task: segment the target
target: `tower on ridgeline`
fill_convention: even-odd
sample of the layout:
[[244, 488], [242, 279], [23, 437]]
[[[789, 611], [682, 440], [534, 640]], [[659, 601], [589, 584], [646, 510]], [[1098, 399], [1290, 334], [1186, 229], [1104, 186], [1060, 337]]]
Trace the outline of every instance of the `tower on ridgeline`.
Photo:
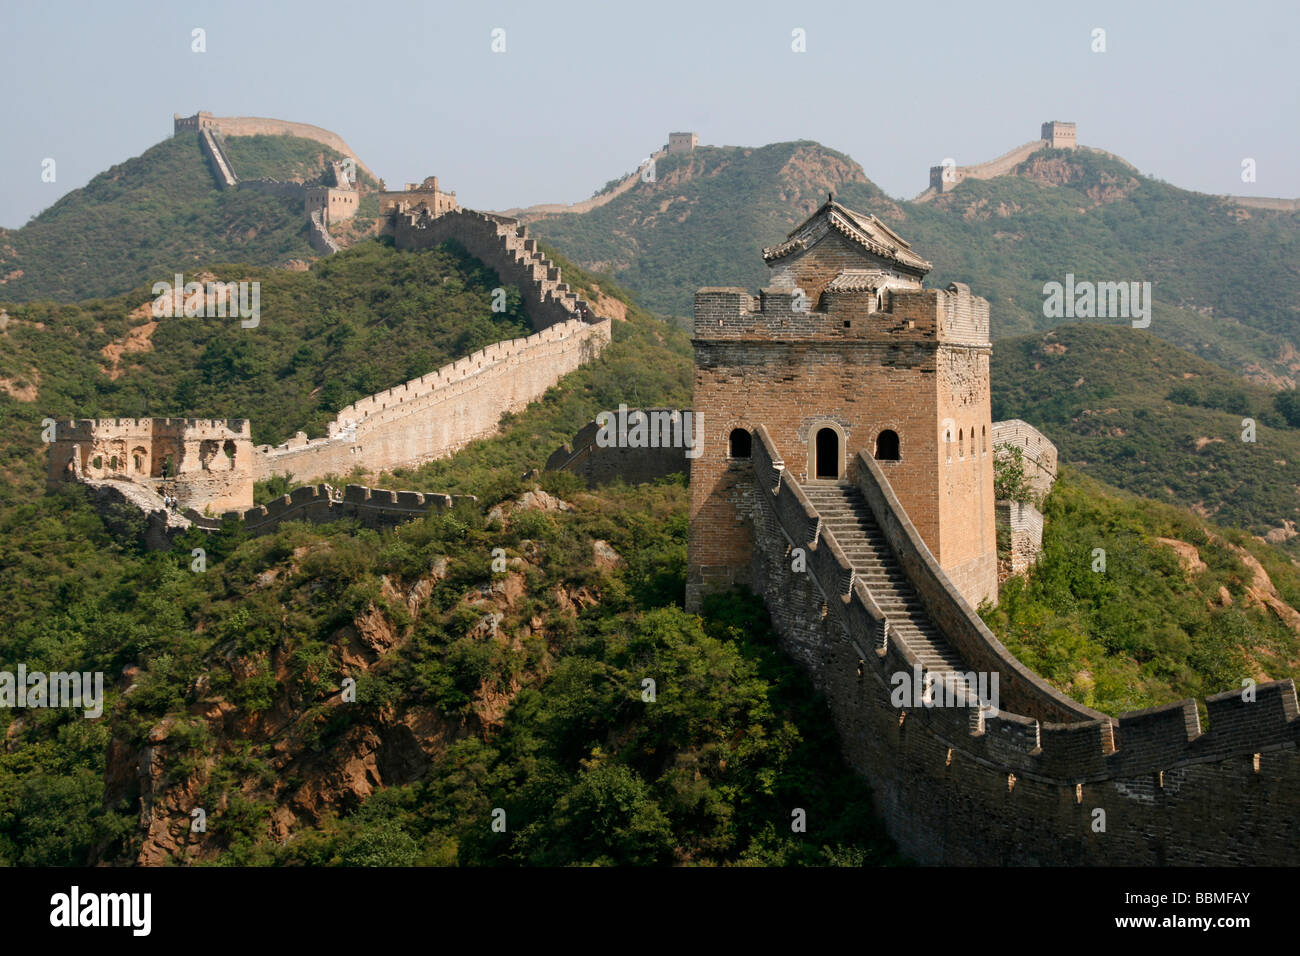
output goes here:
[[1073, 149], [1077, 148], [1076, 124], [1072, 122], [1049, 121], [1042, 124], [1041, 133], [1041, 138], [1050, 148]]
[[666, 151], [670, 153], [692, 152], [698, 145], [698, 135], [693, 132], [670, 132]]
[[875, 456], [912, 522], [946, 573], [972, 606], [998, 595], [989, 372], [989, 303], [955, 282], [943, 290], [922, 288], [922, 279], [932, 266], [877, 217], [855, 212], [830, 199], [811, 217], [763, 255], [770, 270], [770, 284], [755, 297], [740, 288], [705, 288], [696, 293], [693, 341], [696, 367], [692, 408], [703, 418], [703, 451], [692, 464], [687, 604], [697, 610], [703, 595], [749, 581], [752, 545], [744, 498], [751, 493], [750, 429], [764, 425], [791, 475], [800, 482], [854, 480], [859, 451]]

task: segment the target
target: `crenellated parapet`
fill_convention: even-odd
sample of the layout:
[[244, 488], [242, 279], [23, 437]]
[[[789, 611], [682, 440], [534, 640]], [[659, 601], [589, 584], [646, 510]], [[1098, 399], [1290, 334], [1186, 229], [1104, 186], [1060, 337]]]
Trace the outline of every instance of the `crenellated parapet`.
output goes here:
[[1032, 501], [1000, 500], [995, 503], [998, 528], [1006, 535], [1007, 567], [1012, 574], [1024, 572], [1036, 562], [1041, 552], [1045, 518], [1040, 509], [1041, 502], [1051, 490], [1057, 475], [1057, 450], [1055, 445], [1034, 427], [1019, 419], [992, 423], [992, 438], [995, 451], [1007, 448], [1019, 449], [1025, 477], [1032, 494]]
[[845, 345], [879, 346], [888, 341], [917, 346], [946, 344], [989, 348], [989, 308], [987, 300], [973, 294], [964, 283], [950, 283], [944, 290], [891, 286], [882, 278], [878, 286], [858, 282], [852, 275], [847, 282], [838, 277], [827, 284], [815, 309], [802, 288], [764, 288], [756, 297], [739, 288], [721, 287], [703, 288], [696, 292], [694, 338], [703, 341], [746, 341], [754, 339], [790, 341], [829, 342]]
[[473, 256], [497, 272], [504, 282], [518, 287], [523, 294], [525, 311], [536, 330], [572, 320], [594, 323], [605, 321], [596, 315], [590, 305], [575, 294], [563, 280], [559, 269], [543, 255], [523, 225], [516, 219], [460, 208], [441, 214], [433, 214], [426, 208], [394, 211], [392, 225], [396, 247], [400, 249], [428, 249], [450, 240], [457, 242]]
[[963, 674], [997, 673], [1000, 700], [992, 711], [972, 695], [959, 693], [957, 706], [931, 706], [918, 697], [898, 704], [898, 689], [931, 673], [904, 630], [873, 599], [872, 585], [862, 577], [807, 494], [790, 475], [762, 425], [753, 431], [753, 484], [754, 584], [767, 602], [783, 644], [826, 696], [849, 762], [872, 783], [879, 810], [903, 851], [924, 864], [1105, 865], [1206, 864], [1296, 865], [1300, 850], [1288, 836], [1300, 814], [1295, 795], [1300, 779], [1300, 708], [1290, 679], [1226, 692], [1205, 700], [1208, 725], [1203, 727], [1194, 701], [1187, 700], [1112, 718], [1065, 697], [1018, 662], [993, 636], [944, 574], [909, 521], [881, 468], [863, 454], [856, 482], [871, 513], [938, 629], [960, 654]]
[[[451, 509], [461, 502], [477, 502], [476, 496], [377, 489], [349, 483], [341, 492], [326, 484], [298, 487], [289, 494], [242, 512], [228, 512], [222, 515], [223, 521], [238, 520], [254, 535], [272, 533], [287, 521], [310, 521], [314, 523], [324, 523], [350, 518], [358, 519], [363, 526], [371, 528], [392, 527], [431, 513], [439, 513]], [[210, 519], [199, 526], [213, 531], [222, 524], [221, 520], [213, 523]]]
[[252, 449], [250, 423], [245, 419], [202, 419], [180, 418], [152, 419], [117, 418], [113, 419], [80, 419], [54, 423], [47, 461], [47, 485], [67, 480], [110, 479], [133, 482], [176, 498], [183, 506], [229, 508], [252, 503]]
[[574, 320], [545, 328], [531, 336], [494, 344], [428, 374], [346, 406], [327, 427], [327, 436], [310, 440], [303, 432], [279, 446], [260, 445], [254, 450], [253, 473], [258, 481], [286, 472], [309, 482], [333, 474], [346, 474], [359, 466], [373, 471], [414, 466], [449, 455], [470, 442], [496, 434], [502, 414], [520, 411], [565, 375], [598, 356], [610, 339], [610, 322], [589, 323]]
[[[311, 438], [301, 432], [279, 446], [252, 446], [247, 420], [207, 423], [201, 420], [123, 419], [68, 424], [50, 451], [49, 481], [112, 476], [151, 485], [199, 512], [242, 508], [252, 503], [252, 483], [287, 473], [307, 482], [360, 469], [373, 472], [413, 466], [451, 454], [473, 441], [495, 435], [503, 414], [521, 411], [565, 375], [596, 359], [611, 340], [611, 319], [600, 317], [563, 282], [559, 269], [541, 254], [536, 242], [515, 219], [463, 210], [433, 217], [423, 210], [400, 217], [409, 229], [398, 242], [404, 248], [424, 248], [452, 238], [509, 282], [523, 289], [526, 310], [538, 332], [526, 337], [492, 344], [435, 371], [360, 400], [341, 410], [323, 437]], [[320, 209], [312, 211], [312, 242], [323, 252], [337, 251]]]
[[1019, 419], [1013, 419], [992, 423], [992, 439], [995, 449], [1004, 446], [1020, 448], [1025, 468], [1025, 474], [1040, 497], [1045, 497], [1056, 480], [1058, 468], [1058, 452], [1056, 446], [1036, 428]]

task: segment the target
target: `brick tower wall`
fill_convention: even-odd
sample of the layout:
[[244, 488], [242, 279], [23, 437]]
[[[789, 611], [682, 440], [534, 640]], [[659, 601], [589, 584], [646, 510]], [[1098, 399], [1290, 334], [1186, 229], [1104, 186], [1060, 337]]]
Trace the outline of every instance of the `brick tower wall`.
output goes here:
[[[935, 340], [955, 293], [927, 290], [893, 292], [883, 311], [869, 310], [875, 295], [830, 295], [825, 313], [795, 311], [789, 290], [765, 289], [760, 303], [741, 289], [703, 289], [696, 295], [694, 408], [703, 425], [703, 450], [691, 466], [688, 605], [696, 609], [703, 595], [747, 580], [753, 544], [743, 518], [751, 475], [749, 462], [727, 457], [731, 430], [765, 425], [791, 473], [802, 483], [814, 474], [815, 434], [825, 426], [840, 434], [841, 477], [855, 479], [857, 452], [874, 453], [877, 436], [887, 428], [899, 435], [900, 460], [881, 463], [913, 523], [944, 566], [976, 590], [997, 577], [991, 462], [963, 462], [962, 473], [946, 485], [935, 476], [945, 474], [939, 423], [956, 405], [940, 398], [969, 375], [939, 374], [940, 362], [971, 361], [984, 372], [983, 387], [965, 398], [962, 414], [973, 419], [976, 407], [988, 423], [987, 349], [952, 348]], [[968, 526], [975, 519], [976, 537], [953, 529], [945, 562], [941, 526], [945, 520]], [[977, 510], [963, 503], [981, 483], [988, 489]], [[945, 509], [945, 496], [955, 503]]]
[[945, 343], [939, 347], [937, 392], [940, 437], [946, 439], [937, 467], [939, 479], [937, 548], [931, 539], [926, 539], [943, 569], [972, 606], [997, 599], [997, 564], [990, 382], [989, 310], [987, 301], [971, 294], [967, 286], [953, 283], [939, 301], [939, 334]]

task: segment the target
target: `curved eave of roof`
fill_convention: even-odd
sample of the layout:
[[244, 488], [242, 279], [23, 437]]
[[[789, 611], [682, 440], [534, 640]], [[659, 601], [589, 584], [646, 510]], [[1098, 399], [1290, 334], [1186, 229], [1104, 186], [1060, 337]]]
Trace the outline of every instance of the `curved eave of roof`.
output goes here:
[[904, 245], [882, 242], [871, 236], [857, 224], [840, 215], [833, 214], [827, 218], [830, 225], [842, 234], [858, 243], [871, 252], [883, 258], [889, 259], [907, 267], [929, 271], [932, 265]]
[[762, 251], [763, 256], [766, 261], [770, 261], [784, 257], [795, 252], [807, 248], [807, 243], [803, 237], [797, 237], [772, 247], [765, 247]]
[[[819, 212], [824, 212], [827, 223], [838, 232], [877, 256], [892, 261], [909, 270], [924, 273], [932, 270], [932, 264], [913, 252], [905, 241], [873, 216], [865, 220], [838, 204], [830, 203]], [[762, 249], [764, 260], [769, 263], [807, 249], [809, 245], [806, 234], [808, 225], [807, 221], [779, 245]], [[882, 242], [870, 233], [877, 227], [891, 242]]]

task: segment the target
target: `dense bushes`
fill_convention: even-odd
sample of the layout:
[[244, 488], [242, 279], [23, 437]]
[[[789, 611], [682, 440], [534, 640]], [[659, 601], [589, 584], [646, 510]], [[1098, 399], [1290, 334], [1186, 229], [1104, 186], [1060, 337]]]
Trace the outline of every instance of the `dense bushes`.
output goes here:
[[[1205, 525], [1185, 510], [1114, 492], [1067, 468], [1045, 503], [1044, 551], [1038, 565], [1025, 577], [1013, 577], [1002, 586], [998, 608], [983, 610], [986, 622], [1021, 661], [1084, 703], [1115, 714], [1188, 697], [1198, 698], [1241, 686], [1242, 678], [1271, 679], [1299, 676], [1300, 637], [1248, 592], [1255, 586], [1253, 573], [1225, 542], [1232, 543], [1261, 559], [1284, 601], [1300, 599], [1300, 574], [1291, 562], [1250, 536]], [[1195, 546], [1205, 569], [1185, 569], [1176, 551], [1159, 537]]]

